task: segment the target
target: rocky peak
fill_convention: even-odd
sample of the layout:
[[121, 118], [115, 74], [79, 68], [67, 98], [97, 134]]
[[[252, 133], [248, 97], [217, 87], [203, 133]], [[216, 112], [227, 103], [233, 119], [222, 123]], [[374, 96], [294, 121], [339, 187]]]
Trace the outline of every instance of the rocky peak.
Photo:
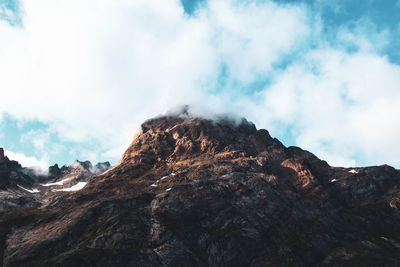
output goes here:
[[54, 165], [49, 167], [48, 172], [48, 176], [53, 177], [58, 177], [62, 174], [61, 169], [60, 169], [58, 164], [56, 164]]
[[272, 139], [267, 130], [257, 130], [254, 124], [244, 119], [237, 120], [227, 117], [222, 116], [214, 120], [193, 117], [169, 116], [165, 116], [149, 120], [142, 124], [141, 130], [123, 156], [121, 163], [134, 164], [138, 163], [153, 164], [165, 161], [176, 161], [186, 159], [199, 157], [206, 158], [212, 158], [217, 155], [234, 156], [236, 157], [240, 155], [257, 156], [261, 153], [269, 150], [270, 153], [283, 152], [284, 146], [276, 139]]
[[93, 166], [91, 162], [87, 160], [88, 161], [82, 161], [76, 160], [69, 166], [65, 165], [60, 168], [58, 164], [49, 167], [49, 177], [58, 178], [67, 175], [71, 173], [88, 173], [92, 175], [102, 174], [101, 173], [107, 170], [111, 167], [111, 165], [108, 161], [106, 162], [99, 162], [95, 165]]
[[4, 149], [0, 147], [0, 162], [4, 160], [5, 156], [4, 155]]
[[93, 169], [93, 172], [97, 174], [100, 174], [104, 172], [110, 168], [111, 168], [111, 166], [110, 162], [106, 161], [107, 162], [100, 162], [95, 165]]
[[88, 161], [83, 161], [75, 160], [71, 165], [70, 167], [74, 168], [78, 168], [88, 170], [90, 170], [93, 166], [91, 162], [87, 160]]
[[6, 190], [10, 188], [17, 188], [18, 185], [27, 186], [32, 185], [34, 181], [32, 177], [28, 173], [30, 172], [21, 166], [18, 162], [13, 160], [9, 160], [7, 156], [4, 155], [4, 149], [0, 147], [0, 190]]

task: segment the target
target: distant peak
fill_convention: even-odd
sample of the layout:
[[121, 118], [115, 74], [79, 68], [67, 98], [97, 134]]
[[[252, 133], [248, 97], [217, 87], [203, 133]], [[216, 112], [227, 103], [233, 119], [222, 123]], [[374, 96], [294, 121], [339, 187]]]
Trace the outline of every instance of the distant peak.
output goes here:
[[10, 161], [8, 157], [5, 155], [4, 150], [4, 149], [0, 147], [0, 162], [13, 162], [13, 164], [15, 164], [19, 165], [20, 164], [16, 161], [12, 160]]
[[111, 165], [110, 162], [106, 161], [107, 162], [99, 162], [94, 166], [95, 168], [106, 167], [108, 168], [112, 166]]
[[90, 169], [94, 166], [92, 164], [89, 160], [83, 161], [75, 160], [73, 164], [72, 163], [71, 167], [76, 168]]

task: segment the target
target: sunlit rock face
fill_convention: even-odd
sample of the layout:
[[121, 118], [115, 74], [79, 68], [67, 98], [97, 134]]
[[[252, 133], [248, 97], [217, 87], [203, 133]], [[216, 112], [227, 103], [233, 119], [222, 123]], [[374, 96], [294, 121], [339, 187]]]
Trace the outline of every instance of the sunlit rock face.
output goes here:
[[[296, 147], [286, 147], [265, 130], [258, 130], [251, 122], [221, 117], [218, 121], [179, 115], [156, 118], [146, 121], [117, 166], [84, 181], [85, 185], [77, 191], [59, 191], [45, 202], [29, 209], [16, 209], [1, 213], [0, 222], [1, 254], [4, 266], [261, 266], [398, 266], [400, 262], [400, 172], [387, 165], [362, 168], [348, 168], [332, 167], [309, 152]], [[58, 166], [49, 171], [58, 177], [62, 172]], [[90, 165], [78, 163], [73, 169], [85, 169]], [[59, 183], [61, 178], [56, 178], [48, 183]]]

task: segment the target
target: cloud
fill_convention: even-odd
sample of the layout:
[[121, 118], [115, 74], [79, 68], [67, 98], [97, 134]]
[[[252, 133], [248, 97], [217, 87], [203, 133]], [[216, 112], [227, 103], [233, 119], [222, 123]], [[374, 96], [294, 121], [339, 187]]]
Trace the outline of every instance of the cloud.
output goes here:
[[25, 15], [21, 18], [23, 27], [16, 27], [0, 20], [0, 34], [8, 41], [0, 43], [0, 73], [7, 74], [2, 76], [2, 102], [0, 113], [6, 112], [19, 119], [36, 119], [49, 124], [62, 139], [83, 142], [94, 139], [101, 143], [102, 148], [108, 151], [128, 145], [135, 129], [145, 119], [163, 112], [174, 106], [182, 104], [205, 104], [223, 112], [227, 105], [220, 96], [210, 96], [208, 92], [215, 89], [221, 65], [227, 66], [229, 76], [244, 84], [269, 71], [273, 62], [279, 59], [279, 55], [289, 50], [308, 30], [302, 9], [295, 7], [284, 8], [272, 3], [258, 4], [237, 4], [233, 2], [215, 1], [195, 17], [187, 17], [178, 1], [120, 1], [116, 4], [111, 1], [41, 1], [21, 1]]
[[36, 153], [40, 153], [41, 154], [46, 153], [46, 151], [49, 147], [51, 144], [50, 136], [50, 132], [42, 130], [31, 130], [26, 133], [22, 134], [21, 138], [20, 139], [21, 143], [32, 143]]
[[400, 93], [398, 89], [400, 84], [400, 67], [392, 64], [385, 58], [369, 53], [362, 53], [350, 54], [332, 49], [324, 49], [310, 52], [303, 57], [302, 62], [293, 65], [278, 76], [277, 81], [270, 89], [264, 92], [264, 105], [272, 116], [273, 120], [293, 126], [297, 132], [296, 143], [330, 160], [331, 163], [337, 165], [341, 164], [350, 165], [354, 164], [354, 157], [368, 164], [380, 164], [389, 163], [395, 165], [399, 164], [396, 154], [400, 146], [394, 141], [400, 133], [400, 120], [398, 116], [399, 110]]
[[48, 157], [47, 159], [45, 155], [43, 158], [39, 159], [32, 157], [27, 156], [22, 153], [15, 153], [11, 151], [5, 150], [5, 154], [10, 160], [14, 160], [19, 162], [23, 167], [39, 167], [42, 171], [43, 172], [48, 169], [49, 164]]
[[[400, 167], [400, 160], [396, 157], [398, 129], [398, 88], [400, 84], [398, 66], [389, 62], [384, 52], [392, 33], [386, 29], [380, 30], [365, 20], [359, 20], [356, 24], [343, 26], [326, 33], [324, 22], [318, 14], [312, 14], [306, 5], [278, 4], [271, 1], [210, 1], [200, 7], [192, 17], [185, 13], [179, 1], [83, 1], [39, 0], [21, 2], [22, 15], [21, 26], [10, 25], [8, 21], [0, 20], [0, 34], [7, 42], [0, 42], [0, 67], [2, 98], [0, 114], [7, 112], [17, 119], [38, 120], [49, 125], [48, 132], [55, 133], [64, 142], [75, 142], [76, 146], [70, 149], [69, 154], [74, 154], [82, 143], [94, 144], [92, 149], [85, 149], [85, 156], [98, 160], [107, 157], [117, 160], [129, 144], [138, 126], [146, 119], [164, 112], [177, 105], [192, 104], [205, 115], [209, 109], [215, 112], [233, 112], [255, 121], [258, 127], [266, 127], [274, 134], [289, 131], [296, 143], [312, 151], [332, 164], [374, 164], [387, 162]], [[45, 133], [28, 134], [37, 150], [45, 150], [51, 141]]]

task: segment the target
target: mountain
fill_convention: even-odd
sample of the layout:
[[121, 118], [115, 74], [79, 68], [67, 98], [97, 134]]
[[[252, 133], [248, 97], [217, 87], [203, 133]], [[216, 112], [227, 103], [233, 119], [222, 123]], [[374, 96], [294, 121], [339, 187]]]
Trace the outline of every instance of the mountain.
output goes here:
[[5, 190], [8, 188], [17, 188], [17, 184], [24, 186], [28, 186], [33, 185], [34, 181], [29, 175], [27, 171], [23, 169], [21, 165], [16, 161], [9, 160], [4, 154], [3, 148], [0, 148], [0, 190]]
[[81, 161], [77, 160], [69, 166], [65, 165], [60, 168], [57, 164], [50, 166], [48, 171], [48, 175], [40, 179], [41, 182], [48, 182], [45, 184], [41, 184], [41, 186], [50, 185], [54, 190], [54, 186], [59, 186], [59, 188], [67, 188], [76, 184], [80, 182], [86, 182], [90, 178], [94, 176], [98, 175], [108, 170], [112, 165], [108, 162], [97, 163], [94, 167], [90, 161]]
[[[95, 177], [89, 178], [85, 187], [78, 191], [57, 193], [48, 201], [38, 206], [3, 211], [0, 216], [0, 254], [4, 266], [400, 266], [400, 171], [386, 165], [361, 168], [332, 167], [309, 152], [296, 147], [286, 147], [265, 130], [257, 130], [253, 124], [244, 119], [236, 121], [224, 117], [214, 120], [192, 117], [185, 114], [151, 119], [142, 124], [141, 131], [135, 138], [122, 157], [118, 165]], [[54, 174], [60, 169], [54, 166]]]
[[22, 167], [17, 161], [9, 160], [4, 154], [3, 148], [0, 148], [0, 211], [22, 207], [35, 206], [39, 204], [33, 196], [26, 194], [22, 192], [22, 188], [28, 188], [34, 184], [33, 172], [27, 169]]
[[88, 161], [82, 162], [77, 160], [70, 166], [65, 165], [61, 168], [56, 164], [48, 168], [48, 174], [42, 174], [37, 172], [33, 169], [23, 167], [16, 161], [9, 160], [4, 154], [3, 148], [0, 148], [0, 211], [28, 207], [39, 206], [48, 202], [53, 198], [58, 197], [59, 192], [76, 190], [86, 185], [88, 179], [104, 172], [111, 167], [109, 162], [98, 163], [94, 166]]

